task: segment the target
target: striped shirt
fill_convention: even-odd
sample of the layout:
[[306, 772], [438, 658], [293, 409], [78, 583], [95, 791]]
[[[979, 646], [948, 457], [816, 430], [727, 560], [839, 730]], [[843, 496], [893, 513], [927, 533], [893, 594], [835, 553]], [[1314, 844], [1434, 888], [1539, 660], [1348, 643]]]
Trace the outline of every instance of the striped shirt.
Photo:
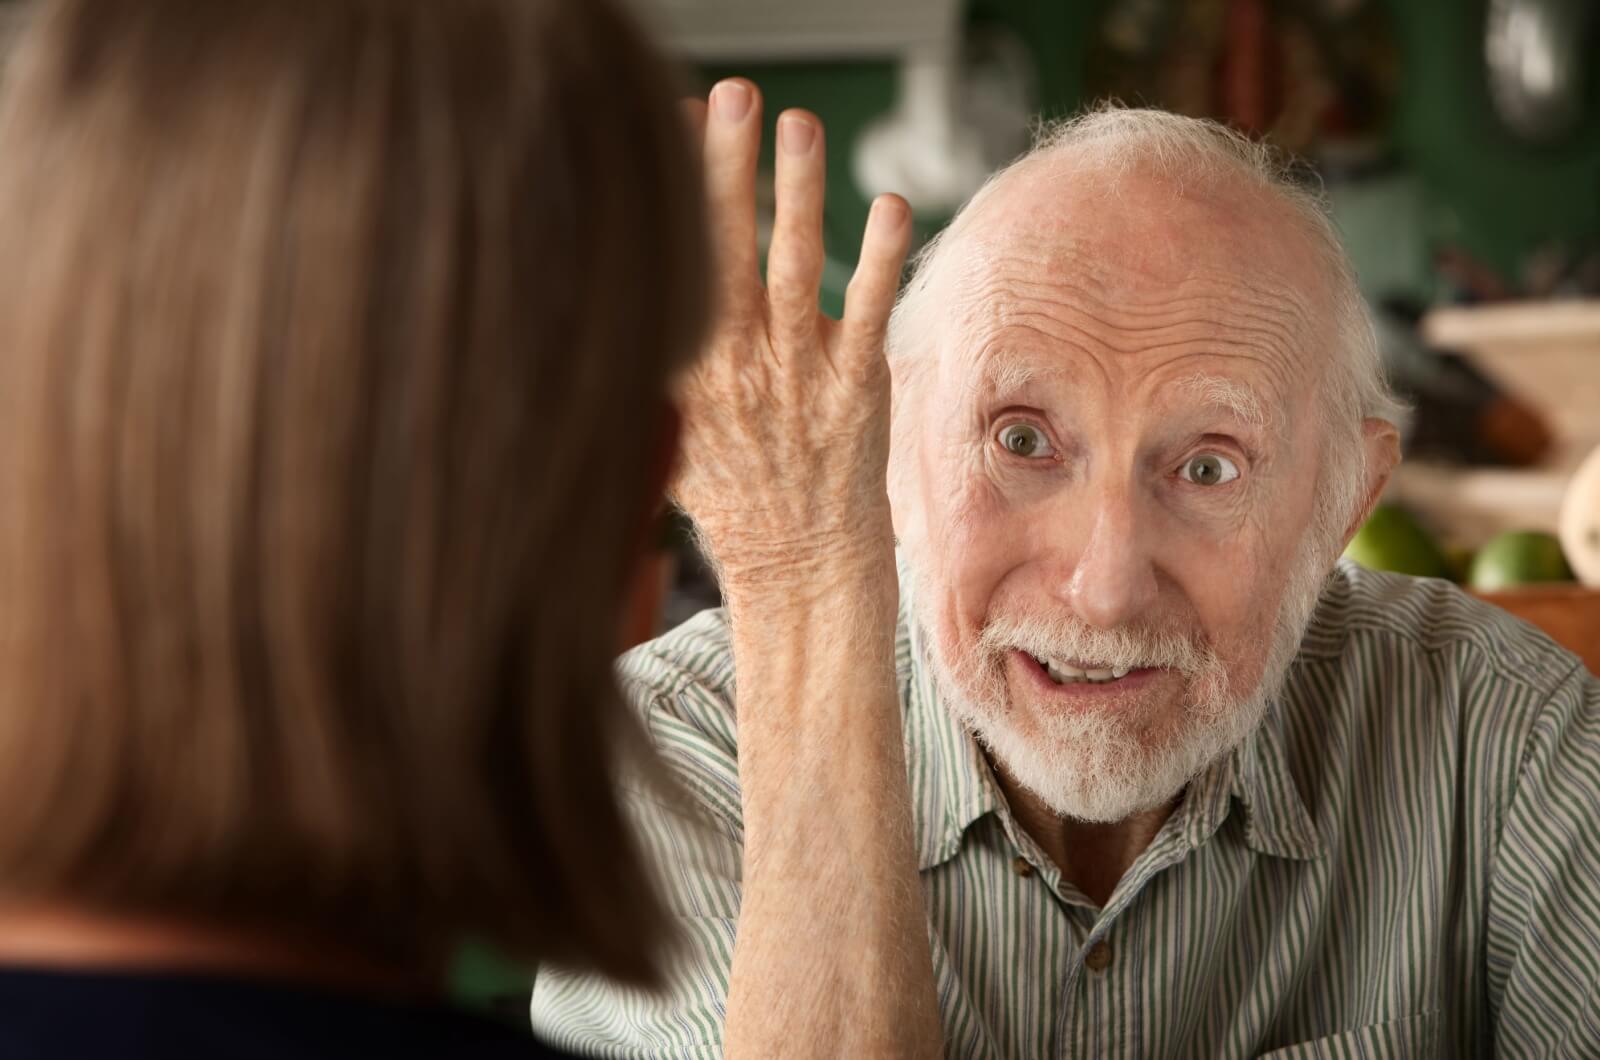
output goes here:
[[[1188, 784], [1178, 807], [1102, 908], [1068, 884], [1011, 815], [976, 744], [942, 709], [903, 615], [898, 650], [910, 790], [947, 1056], [966, 1058], [1600, 1057], [1600, 681], [1539, 632], [1441, 582], [1376, 574], [1342, 563], [1330, 580], [1285, 685], [1254, 736]], [[661, 752], [688, 792], [694, 815], [631, 792], [632, 806], [687, 939], [667, 992], [652, 996], [554, 969], [539, 974], [531, 1004], [535, 1029], [559, 1044], [609, 1057], [717, 1057], [739, 904], [741, 833], [731, 650], [723, 613], [709, 611], [624, 658], [620, 671]]]

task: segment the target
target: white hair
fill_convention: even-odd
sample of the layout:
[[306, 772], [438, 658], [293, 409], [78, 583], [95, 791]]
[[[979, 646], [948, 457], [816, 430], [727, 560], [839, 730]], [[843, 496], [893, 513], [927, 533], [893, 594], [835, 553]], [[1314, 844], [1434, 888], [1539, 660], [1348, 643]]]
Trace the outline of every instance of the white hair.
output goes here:
[[[1062, 817], [1095, 822], [1117, 822], [1168, 803], [1185, 785], [1253, 734], [1284, 685], [1321, 596], [1340, 535], [1319, 518], [1301, 539], [1273, 618], [1261, 672], [1252, 685], [1243, 686], [1197, 630], [1154, 629], [1138, 625], [1097, 629], [1068, 613], [1006, 610], [989, 614], [974, 644], [964, 649], [942, 643], [938, 635], [937, 595], [922, 563], [911, 562], [911, 608], [923, 655], [946, 710], [1003, 765], [1010, 777]], [[1037, 657], [1086, 660], [1110, 669], [1160, 668], [1185, 678], [1181, 710], [1167, 733], [1148, 744], [1145, 726], [1157, 719], [1128, 707], [1107, 711], [1041, 711], [1015, 699], [1005, 677], [1005, 657], [1015, 648]]]
[[[1325, 535], [1341, 532], [1363, 503], [1367, 470], [1361, 423], [1370, 417], [1396, 423], [1404, 409], [1386, 382], [1375, 330], [1352, 265], [1329, 214], [1324, 196], [1304, 180], [1306, 170], [1271, 148], [1214, 122], [1155, 110], [1105, 105], [1070, 119], [1042, 126], [1030, 151], [992, 175], [946, 228], [915, 255], [912, 276], [897, 302], [888, 328], [887, 351], [899, 392], [927, 368], [930, 329], [941, 317], [938, 298], [929, 299], [953, 232], [960, 231], [964, 218], [1019, 166], [1044, 157], [1066, 155], [1118, 176], [1135, 170], [1171, 180], [1225, 183], [1258, 193], [1281, 206], [1305, 238], [1327, 279], [1329, 302], [1334, 315], [1335, 359], [1326, 366], [1322, 407], [1330, 459], [1324, 470], [1316, 519]], [[899, 452], [908, 433], [897, 424], [891, 481], [903, 474]], [[906, 405], [898, 397], [894, 403], [897, 414]]]
[[[1325, 545], [1314, 530], [1304, 539], [1276, 613], [1261, 674], [1250, 687], [1240, 687], [1217, 652], [1194, 636], [1139, 628], [1095, 628], [1068, 614], [1003, 613], [989, 616], [975, 645], [963, 652], [948, 651], [938, 638], [927, 588], [913, 570], [912, 605], [924, 656], [945, 709], [1001, 762], [1009, 775], [1059, 816], [1097, 822], [1116, 822], [1167, 803], [1190, 781], [1245, 740], [1258, 726], [1285, 681], [1328, 575]], [[1037, 711], [1013, 698], [1005, 677], [1005, 657], [1015, 648], [1039, 657], [1090, 659], [1105, 667], [1159, 667], [1185, 677], [1186, 689], [1175, 729], [1148, 746], [1143, 728], [1152, 719], [1128, 707], [1109, 711]]]

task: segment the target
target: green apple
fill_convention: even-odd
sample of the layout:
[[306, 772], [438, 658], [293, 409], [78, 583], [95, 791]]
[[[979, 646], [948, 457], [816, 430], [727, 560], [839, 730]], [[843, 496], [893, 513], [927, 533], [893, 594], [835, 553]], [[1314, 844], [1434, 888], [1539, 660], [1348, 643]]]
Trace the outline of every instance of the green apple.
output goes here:
[[1404, 509], [1387, 505], [1378, 506], [1352, 539], [1344, 555], [1365, 567], [1422, 577], [1451, 578], [1450, 564], [1438, 545]]
[[1468, 580], [1473, 590], [1494, 591], [1523, 585], [1574, 580], [1574, 575], [1565, 558], [1559, 540], [1552, 534], [1534, 531], [1517, 531], [1500, 534], [1482, 547], [1473, 561]]

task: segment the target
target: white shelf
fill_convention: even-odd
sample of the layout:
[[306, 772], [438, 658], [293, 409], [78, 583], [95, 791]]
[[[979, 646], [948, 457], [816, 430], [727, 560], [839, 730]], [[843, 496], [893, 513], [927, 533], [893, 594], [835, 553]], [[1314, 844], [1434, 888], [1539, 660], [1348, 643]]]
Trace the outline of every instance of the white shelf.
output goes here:
[[1507, 348], [1531, 345], [1592, 345], [1600, 354], [1600, 299], [1559, 300], [1493, 303], [1479, 306], [1444, 307], [1430, 311], [1423, 322], [1423, 335], [1434, 345], [1477, 349], [1485, 347]]
[[1486, 372], [1546, 416], [1556, 440], [1543, 466], [1526, 470], [1458, 467], [1406, 462], [1397, 470], [1385, 497], [1417, 511], [1432, 528], [1454, 543], [1474, 548], [1499, 532], [1522, 529], [1556, 531], [1562, 499], [1571, 473], [1600, 440], [1600, 300], [1507, 303], [1433, 310], [1424, 320], [1423, 333], [1431, 343], [1468, 352]]

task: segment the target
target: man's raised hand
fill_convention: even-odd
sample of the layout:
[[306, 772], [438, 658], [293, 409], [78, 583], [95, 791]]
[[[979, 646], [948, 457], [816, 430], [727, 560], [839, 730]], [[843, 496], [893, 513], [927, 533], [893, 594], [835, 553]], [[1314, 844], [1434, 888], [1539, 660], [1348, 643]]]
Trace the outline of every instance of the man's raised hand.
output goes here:
[[778, 119], [775, 174], [776, 210], [764, 288], [760, 278], [756, 216], [756, 176], [762, 125], [760, 93], [750, 82], [735, 78], [716, 85], [707, 103], [685, 103], [689, 125], [703, 145], [709, 216], [718, 269], [716, 320], [706, 354], [691, 372], [681, 392], [685, 423], [683, 461], [672, 493], [696, 523], [730, 595], [809, 581], [826, 565], [892, 563], [892, 535], [885, 482], [889, 442], [889, 384], [883, 341], [912, 231], [908, 206], [896, 195], [881, 196], [872, 206], [842, 320], [834, 321], [817, 309], [824, 259], [822, 228], [825, 178], [823, 125], [813, 114], [791, 109]]

